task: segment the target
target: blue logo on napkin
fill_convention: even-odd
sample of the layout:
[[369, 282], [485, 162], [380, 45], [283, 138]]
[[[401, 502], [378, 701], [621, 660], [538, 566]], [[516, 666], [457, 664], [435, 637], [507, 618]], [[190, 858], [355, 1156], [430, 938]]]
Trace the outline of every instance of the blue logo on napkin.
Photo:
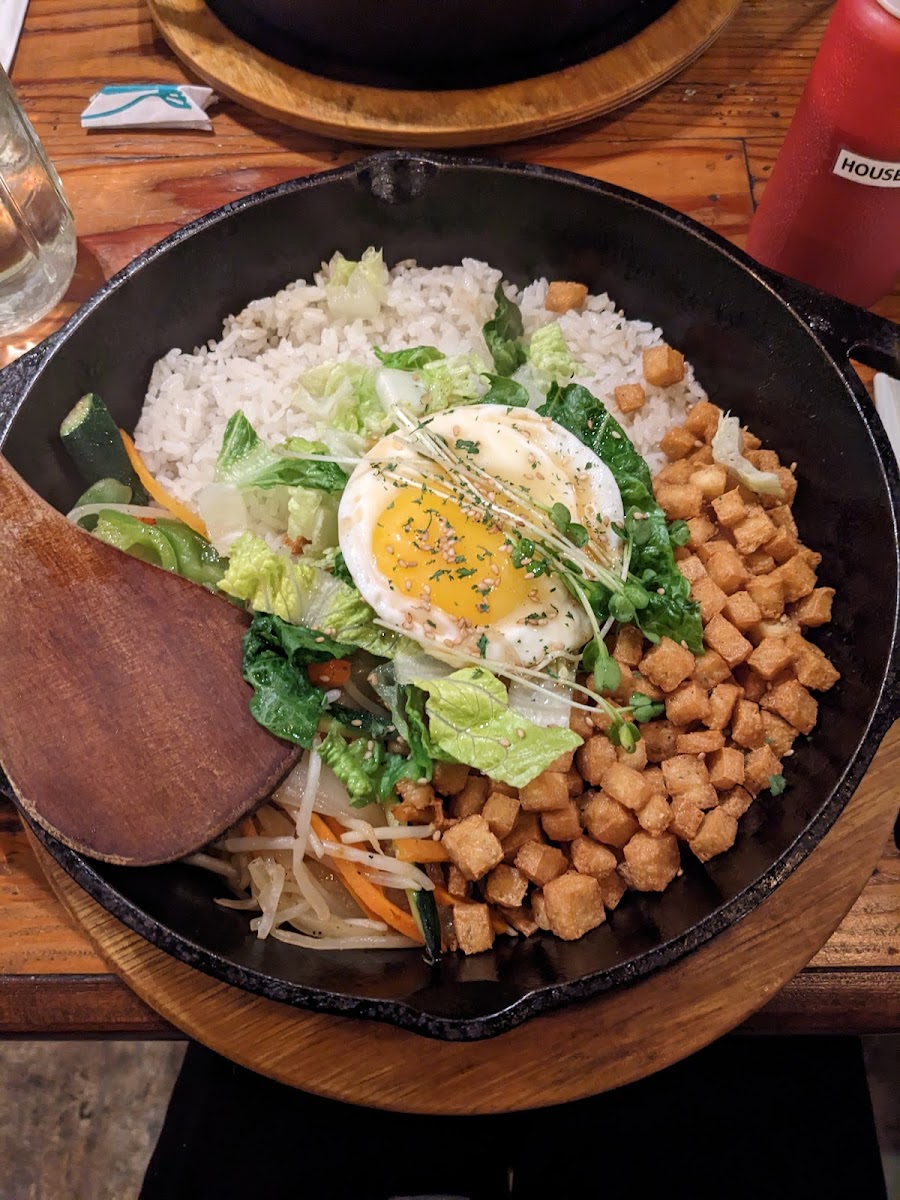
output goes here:
[[192, 106], [190, 99], [185, 95], [180, 86], [160, 84], [161, 85], [107, 85], [97, 95], [130, 95], [134, 97], [117, 107], [91, 114], [85, 114], [82, 119], [87, 120], [102, 118], [118, 114], [139, 105], [142, 101], [156, 97], [174, 109], [189, 110]]

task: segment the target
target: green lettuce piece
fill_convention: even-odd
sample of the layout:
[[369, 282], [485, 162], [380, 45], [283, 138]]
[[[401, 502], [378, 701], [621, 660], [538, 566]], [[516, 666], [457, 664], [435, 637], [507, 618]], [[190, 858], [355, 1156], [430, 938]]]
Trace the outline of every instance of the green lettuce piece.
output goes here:
[[325, 282], [326, 304], [332, 315], [351, 319], [376, 317], [380, 311], [387, 289], [389, 274], [384, 264], [381, 252], [369, 247], [358, 261], [348, 260], [339, 251], [334, 254], [325, 271]]
[[323, 760], [345, 785], [354, 805], [363, 806], [376, 800], [384, 803], [397, 802], [395, 788], [398, 781], [405, 778], [420, 778], [419, 768], [414, 760], [387, 750], [381, 741], [360, 737], [346, 739], [336, 726], [332, 726], [317, 749]]
[[502, 283], [498, 283], [495, 292], [496, 307], [493, 318], [483, 326], [483, 335], [494, 362], [496, 373], [501, 376], [511, 376], [526, 360], [526, 350], [519, 340], [523, 336], [524, 329], [520, 309], [515, 303], [506, 296]]
[[426, 413], [434, 413], [456, 404], [481, 400], [487, 388], [482, 377], [485, 371], [485, 363], [475, 354], [461, 354], [439, 358], [424, 364], [419, 371], [419, 380], [428, 394]]
[[481, 397], [482, 403], [504, 405], [510, 407], [523, 407], [528, 405], [529, 395], [525, 387], [520, 383], [510, 378], [492, 374], [486, 372], [484, 376], [489, 386], [487, 393]]
[[317, 554], [338, 545], [338, 513], [339, 497], [318, 490], [297, 487], [291, 490], [288, 500], [287, 538], [292, 542], [299, 538], [305, 539], [308, 544], [305, 551]]
[[438, 360], [444, 357], [443, 353], [436, 348], [431, 346], [424, 345], [396, 351], [384, 351], [378, 347], [374, 347], [374, 353], [384, 367], [408, 371], [418, 370], [428, 363]]
[[100, 512], [93, 534], [97, 538], [129, 554], [214, 591], [224, 574], [227, 563], [205, 539], [180, 522], [168, 519], [157, 519], [154, 525], [149, 525], [133, 516], [116, 510]]
[[583, 739], [569, 729], [542, 727], [510, 711], [506, 688], [490, 671], [480, 667], [467, 667], [440, 679], [420, 680], [416, 685], [429, 696], [424, 707], [429, 720], [429, 736], [440, 749], [494, 779], [519, 787], [531, 781], [561, 754], [580, 745]]
[[317, 631], [292, 625], [273, 615], [257, 614], [243, 639], [243, 677], [254, 689], [249, 709], [256, 720], [276, 736], [310, 749], [319, 721], [328, 709], [326, 690], [311, 683], [306, 668], [310, 664], [346, 656], [353, 648], [322, 635]]
[[535, 380], [542, 391], [546, 391], [552, 383], [562, 384], [571, 380], [575, 370], [575, 363], [558, 322], [553, 322], [536, 330], [532, 336], [528, 351], [528, 357]]
[[[317, 488], [330, 492], [342, 492], [349, 477], [336, 463], [310, 461], [280, 456], [266, 446], [241, 411], [234, 414], [227, 423], [216, 465], [215, 477], [217, 482], [233, 484], [243, 489], [250, 488], [267, 489], [282, 485]], [[283, 444], [290, 449], [298, 448], [305, 453], [327, 453], [327, 448], [323, 445], [293, 438], [291, 443]]]
[[310, 416], [321, 419], [322, 425], [372, 441], [381, 438], [390, 428], [390, 421], [379, 398], [375, 384], [379, 369], [348, 362], [332, 362], [323, 364], [304, 373], [298, 382], [309, 398], [317, 403], [306, 406]]

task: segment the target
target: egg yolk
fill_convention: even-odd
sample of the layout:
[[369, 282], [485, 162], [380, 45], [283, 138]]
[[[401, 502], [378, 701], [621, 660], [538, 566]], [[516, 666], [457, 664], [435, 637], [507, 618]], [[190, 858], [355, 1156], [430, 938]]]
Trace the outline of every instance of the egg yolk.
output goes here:
[[435, 606], [453, 619], [484, 626], [504, 617], [526, 602], [535, 585], [523, 568], [514, 568], [508, 540], [500, 529], [476, 510], [465, 511], [455, 500], [436, 495], [426, 487], [408, 485], [397, 489], [375, 524], [371, 541], [376, 565], [395, 593], [409, 597], [412, 606]]

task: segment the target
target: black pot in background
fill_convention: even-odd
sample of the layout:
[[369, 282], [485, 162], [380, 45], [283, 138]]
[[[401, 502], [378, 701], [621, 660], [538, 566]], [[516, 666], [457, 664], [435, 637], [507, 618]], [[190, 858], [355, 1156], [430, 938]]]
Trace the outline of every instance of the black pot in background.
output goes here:
[[82, 488], [58, 441], [57, 427], [74, 400], [89, 389], [103, 394], [121, 425], [134, 427], [153, 362], [172, 345], [193, 346], [219, 334], [223, 317], [299, 276], [309, 276], [336, 247], [355, 258], [370, 244], [382, 246], [388, 262], [414, 256], [427, 267], [471, 256], [489, 260], [519, 284], [541, 275], [582, 280], [595, 292], [609, 291], [629, 316], [652, 320], [689, 359], [713, 401], [736, 413], [788, 462], [796, 461], [800, 487], [795, 512], [804, 540], [823, 555], [820, 578], [837, 589], [834, 620], [816, 638], [843, 674], [840, 684], [821, 698], [819, 726], [788, 761], [784, 796], [761, 798], [744, 817], [735, 849], [703, 866], [684, 853], [684, 873], [662, 896], [629, 895], [605, 925], [573, 944], [542, 935], [514, 943], [502, 938], [490, 953], [428, 965], [414, 952], [309, 953], [249, 935], [244, 915], [214, 906], [217, 883], [201, 871], [178, 865], [139, 870], [91, 863], [37, 831], [54, 858], [91, 894], [129, 926], [175, 956], [234, 985], [303, 1007], [378, 1019], [443, 1039], [487, 1038], [543, 1011], [628, 983], [677, 960], [752, 910], [810, 853], [847, 803], [900, 707], [898, 634], [900, 481], [887, 438], [847, 356], [900, 375], [900, 330], [884, 320], [761, 270], [738, 250], [689, 219], [632, 193], [564, 172], [485, 160], [385, 152], [344, 169], [284, 184], [233, 203], [193, 223], [134, 260], [52, 337], [0, 374], [0, 441], [12, 465], [54, 506], [66, 510]]

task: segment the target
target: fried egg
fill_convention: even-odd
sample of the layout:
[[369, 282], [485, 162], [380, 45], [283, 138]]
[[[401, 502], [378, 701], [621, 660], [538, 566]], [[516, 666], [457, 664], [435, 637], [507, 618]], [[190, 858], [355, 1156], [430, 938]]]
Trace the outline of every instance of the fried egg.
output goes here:
[[591, 539], [583, 551], [615, 569], [621, 559], [621, 542], [610, 526], [623, 522], [622, 501], [614, 477], [605, 464], [565, 428], [527, 409], [486, 404], [449, 409], [427, 419], [418, 432], [390, 434], [377, 443], [353, 471], [339, 504], [339, 541], [346, 565], [363, 597], [386, 624], [408, 634], [437, 656], [453, 662], [454, 652], [518, 666], [541, 665], [560, 653], [578, 651], [592, 636], [592, 626], [581, 605], [554, 571], [535, 575], [519, 541], [549, 528], [547, 513], [554, 505], [564, 505], [573, 520], [586, 528]]

